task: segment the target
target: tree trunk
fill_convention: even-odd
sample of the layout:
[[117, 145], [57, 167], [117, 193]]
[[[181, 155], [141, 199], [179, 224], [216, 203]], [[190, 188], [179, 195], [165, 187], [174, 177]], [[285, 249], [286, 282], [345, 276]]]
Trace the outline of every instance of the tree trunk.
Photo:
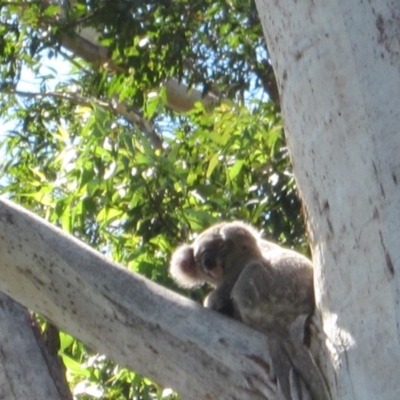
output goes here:
[[327, 378], [334, 399], [399, 399], [400, 341], [399, 332], [400, 242], [400, 114], [399, 110], [400, 88], [400, 3], [381, 0], [362, 2], [349, 0], [305, 1], [280, 1], [256, 0], [278, 82], [287, 137], [296, 177], [305, 206], [311, 238], [315, 269], [317, 305], [322, 314], [326, 345], [320, 364]]
[[70, 392], [57, 355], [49, 354], [36, 325], [26, 310], [7, 296], [0, 292], [0, 398], [10, 400], [41, 400], [45, 399], [58, 400], [73, 400]]

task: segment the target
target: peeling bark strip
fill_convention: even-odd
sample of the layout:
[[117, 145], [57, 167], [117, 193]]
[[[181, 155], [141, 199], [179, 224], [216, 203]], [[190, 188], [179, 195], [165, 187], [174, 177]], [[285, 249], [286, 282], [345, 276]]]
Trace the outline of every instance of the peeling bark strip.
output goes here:
[[164, 288], [107, 260], [104, 256], [24, 209], [5, 199], [0, 199], [0, 289], [25, 306], [43, 315], [55, 325], [71, 334], [99, 352], [106, 354], [115, 361], [178, 391], [185, 399], [219, 399], [256, 400], [276, 398], [276, 384], [269, 374], [269, 358], [265, 336], [233, 320], [228, 319]]

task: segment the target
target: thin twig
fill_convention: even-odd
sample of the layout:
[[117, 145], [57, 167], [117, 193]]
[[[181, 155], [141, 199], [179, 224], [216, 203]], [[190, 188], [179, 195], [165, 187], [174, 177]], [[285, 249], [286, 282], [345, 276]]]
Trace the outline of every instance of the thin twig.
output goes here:
[[146, 134], [154, 147], [158, 149], [162, 149], [162, 142], [152, 126], [147, 120], [142, 117], [124, 102], [108, 102], [93, 98], [84, 97], [74, 93], [52, 91], [50, 92], [28, 92], [17, 90], [4, 90], [0, 93], [30, 98], [35, 98], [39, 99], [47, 97], [70, 101], [74, 103], [89, 106], [94, 104], [113, 112], [114, 114], [123, 116], [130, 123], [135, 125]]

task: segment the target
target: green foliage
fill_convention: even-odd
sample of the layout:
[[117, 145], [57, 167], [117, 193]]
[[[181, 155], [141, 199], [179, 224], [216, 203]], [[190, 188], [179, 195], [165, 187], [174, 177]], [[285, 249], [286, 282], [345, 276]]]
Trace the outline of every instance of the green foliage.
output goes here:
[[[253, 2], [245, 1], [222, 2], [154, 1], [148, 2], [94, 1], [80, 1], [68, 10], [39, 1], [34, 3], [14, 2], [0, 8], [0, 112], [4, 119], [12, 122], [12, 128], [1, 138], [0, 163], [1, 173], [0, 192], [16, 201], [133, 270], [176, 290], [167, 273], [169, 255], [177, 245], [217, 221], [239, 219], [252, 223], [264, 231], [265, 236], [305, 251], [304, 227], [277, 106], [267, 99], [267, 87], [262, 86], [267, 55]], [[176, 395], [165, 391], [146, 379], [111, 363], [101, 355], [93, 354], [82, 344], [62, 332], [60, 353], [68, 370], [68, 379], [77, 398], [132, 399], [175, 399]], [[224, 94], [222, 101], [210, 111], [199, 104], [186, 115], [176, 115], [165, 107], [165, 92], [155, 90], [169, 77], [175, 77], [204, 90]], [[109, 47], [118, 68], [113, 70], [81, 59], [62, 50], [63, 35], [73, 35], [72, 29], [79, 25], [95, 27], [99, 31], [101, 44]], [[140, 109], [162, 138], [163, 146], [156, 149], [143, 129], [128, 122], [109, 105], [122, 99], [133, 109]], [[70, 69], [68, 76], [60, 76], [56, 68], [42, 67], [57, 54]], [[38, 96], [25, 89], [20, 76], [29, 73], [36, 77]], [[189, 295], [196, 299], [202, 298], [204, 290]]]
[[149, 380], [110, 362], [103, 355], [95, 354], [90, 354], [86, 348], [79, 342], [70, 336], [64, 333], [60, 333], [60, 352], [63, 362], [67, 369], [67, 378], [73, 388], [73, 393], [75, 397], [83, 400], [87, 400], [95, 398], [107, 399], [128, 399], [139, 398], [144, 400], [157, 399], [168, 399], [173, 400], [178, 398], [172, 391], [164, 390]]

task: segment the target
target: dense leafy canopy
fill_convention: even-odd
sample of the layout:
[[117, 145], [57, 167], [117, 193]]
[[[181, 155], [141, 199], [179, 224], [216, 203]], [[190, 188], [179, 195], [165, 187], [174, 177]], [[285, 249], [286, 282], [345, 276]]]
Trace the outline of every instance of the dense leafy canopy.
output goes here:
[[[46, 1], [2, 2], [0, 20], [0, 110], [5, 129], [1, 137], [1, 193], [27, 207], [130, 268], [164, 285], [174, 287], [167, 273], [168, 258], [173, 248], [216, 221], [236, 219], [247, 221], [264, 230], [265, 236], [307, 252], [302, 218], [284, 139], [277, 101], [276, 88], [255, 7], [252, 1], [86, 1], [71, 2], [68, 7]], [[111, 363], [102, 356], [92, 354], [81, 344], [62, 332], [61, 349], [72, 390], [81, 399], [99, 397], [107, 399], [150, 398], [176, 398], [149, 381]], [[177, 114], [169, 105], [164, 84], [170, 79], [176, 79], [216, 99], [212, 107], [197, 103], [189, 113]], [[87, 32], [95, 33], [95, 42], [81, 42]], [[27, 85], [26, 80], [35, 78], [35, 86]], [[191, 296], [201, 299], [201, 291]]]

